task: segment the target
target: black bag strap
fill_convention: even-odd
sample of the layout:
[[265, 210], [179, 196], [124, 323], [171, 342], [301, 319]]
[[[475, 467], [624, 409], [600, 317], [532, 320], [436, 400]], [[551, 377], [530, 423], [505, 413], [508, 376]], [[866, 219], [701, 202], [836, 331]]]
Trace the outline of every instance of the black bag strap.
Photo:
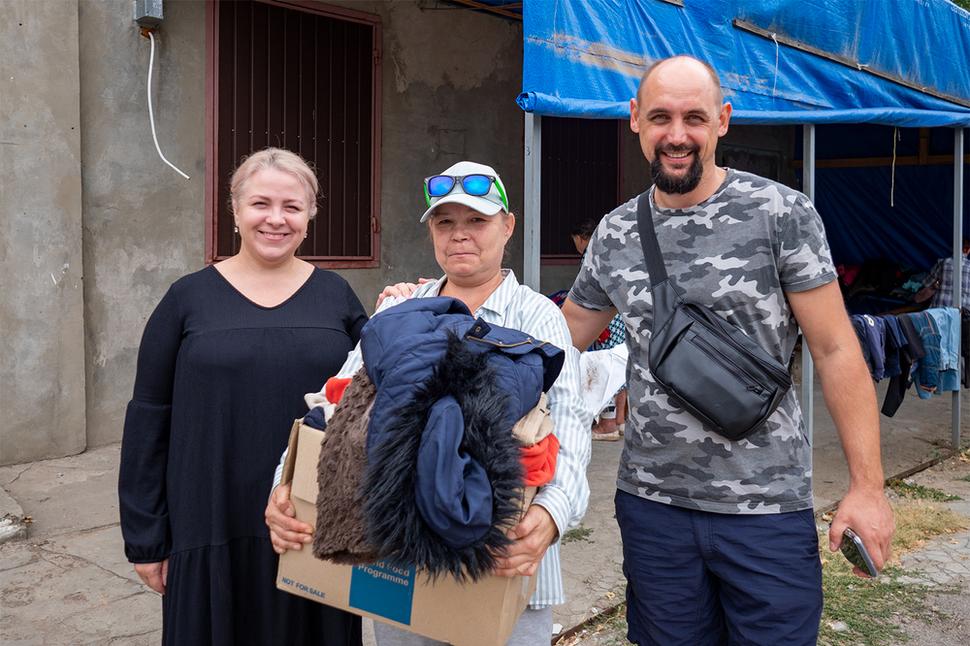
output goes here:
[[669, 279], [656, 235], [653, 219], [653, 213], [648, 189], [638, 197], [637, 212], [638, 232], [650, 281], [653, 304], [653, 329], [658, 329], [672, 314], [678, 300], [678, 293]]
[[653, 218], [653, 213], [648, 190], [638, 196], [637, 213], [637, 221], [640, 240], [652, 286], [667, 281], [668, 277], [654, 227]]

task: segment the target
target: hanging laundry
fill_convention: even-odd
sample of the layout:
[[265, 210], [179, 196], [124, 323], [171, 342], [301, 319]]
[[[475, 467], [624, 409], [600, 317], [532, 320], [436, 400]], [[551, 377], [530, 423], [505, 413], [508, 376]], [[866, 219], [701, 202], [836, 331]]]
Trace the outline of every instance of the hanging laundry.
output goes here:
[[896, 316], [881, 317], [885, 327], [885, 343], [884, 348], [885, 360], [884, 364], [885, 368], [884, 372], [884, 376], [891, 379], [901, 374], [901, 354], [906, 344], [906, 340]]
[[880, 318], [869, 315], [851, 315], [850, 320], [859, 340], [865, 362], [874, 380], [879, 381], [884, 377], [885, 353], [885, 326]]
[[926, 354], [918, 363], [913, 375], [919, 397], [925, 400], [946, 391], [959, 390], [959, 356], [957, 350], [959, 343], [959, 312], [954, 308], [931, 308], [927, 310], [907, 315], [920, 335]]
[[881, 412], [888, 417], [894, 416], [905, 397], [906, 392], [912, 384], [912, 371], [915, 364], [926, 355], [921, 338], [909, 317], [905, 315], [886, 317], [888, 326], [898, 327], [904, 341], [899, 350], [900, 369], [899, 374], [891, 378], [885, 397]]

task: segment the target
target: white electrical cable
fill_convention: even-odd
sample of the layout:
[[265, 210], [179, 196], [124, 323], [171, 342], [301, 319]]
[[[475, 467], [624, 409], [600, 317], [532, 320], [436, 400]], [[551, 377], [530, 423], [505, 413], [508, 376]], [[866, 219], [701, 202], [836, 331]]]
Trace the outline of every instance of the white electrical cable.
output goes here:
[[151, 131], [156, 149], [161, 159], [169, 166], [186, 179], [190, 179], [190, 177], [166, 159], [160, 148], [155, 128], [152, 101], [152, 76], [155, 48], [155, 43], [152, 31], [147, 31], [151, 42], [150, 60], [148, 73], [147, 90], [148, 107], [151, 127]]
[[776, 92], [777, 82], [779, 67], [779, 43], [777, 39], [776, 33], [773, 32], [771, 35], [773, 41], [775, 45], [775, 52], [776, 56], [775, 59], [774, 78], [772, 90], [772, 97], [776, 97]]
[[894, 196], [895, 178], [896, 156], [897, 142], [900, 137], [898, 127], [894, 127], [893, 136], [893, 148], [891, 170], [890, 206], [894, 208]]

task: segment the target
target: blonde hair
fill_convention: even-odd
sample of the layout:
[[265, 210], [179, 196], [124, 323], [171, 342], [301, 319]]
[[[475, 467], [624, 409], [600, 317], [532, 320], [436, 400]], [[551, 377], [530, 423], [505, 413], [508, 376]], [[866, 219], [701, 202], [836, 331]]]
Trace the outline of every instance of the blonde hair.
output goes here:
[[269, 147], [251, 154], [242, 161], [233, 173], [230, 183], [230, 201], [234, 212], [247, 181], [257, 172], [267, 169], [274, 169], [293, 175], [306, 190], [309, 215], [311, 220], [317, 212], [317, 194], [319, 186], [316, 175], [305, 160], [297, 154], [282, 148]]

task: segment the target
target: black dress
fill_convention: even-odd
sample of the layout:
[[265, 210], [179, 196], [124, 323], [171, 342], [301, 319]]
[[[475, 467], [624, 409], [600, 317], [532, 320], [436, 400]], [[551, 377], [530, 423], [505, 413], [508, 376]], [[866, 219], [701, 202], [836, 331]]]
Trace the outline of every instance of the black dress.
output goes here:
[[316, 390], [335, 373], [358, 340], [367, 315], [347, 283], [334, 273], [317, 269], [286, 302], [270, 309], [250, 302], [212, 266], [179, 279], [172, 285], [148, 321], [140, 347], [133, 398], [128, 405], [123, 438], [119, 487], [121, 522], [126, 555], [133, 564], [169, 560], [166, 592], [163, 598], [163, 643], [174, 645], [350, 645], [362, 643], [359, 618], [275, 589], [277, 559], [269, 541], [264, 512], [277, 463], [286, 444], [292, 420], [306, 410], [303, 394]]

